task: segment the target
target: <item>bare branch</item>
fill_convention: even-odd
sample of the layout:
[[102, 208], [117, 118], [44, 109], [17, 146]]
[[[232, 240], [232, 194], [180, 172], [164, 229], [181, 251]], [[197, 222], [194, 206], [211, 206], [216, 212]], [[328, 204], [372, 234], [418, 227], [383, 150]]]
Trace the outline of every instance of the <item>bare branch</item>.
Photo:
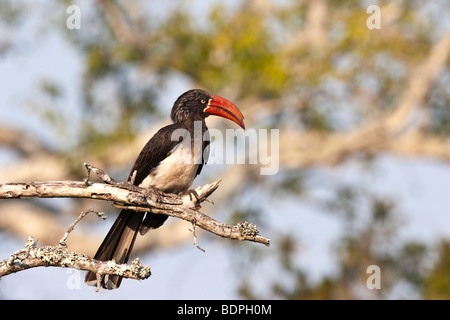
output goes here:
[[257, 231], [253, 233], [242, 233], [238, 225], [232, 226], [219, 222], [195, 209], [198, 204], [206, 200], [218, 187], [220, 180], [194, 189], [199, 198], [191, 197], [189, 193], [181, 195], [166, 193], [153, 189], [145, 189], [126, 183], [116, 182], [100, 169], [91, 166], [91, 170], [109, 183], [94, 183], [83, 181], [25, 182], [0, 184], [0, 199], [29, 198], [88, 198], [100, 200], [113, 201], [115, 206], [145, 212], [150, 211], [156, 214], [164, 214], [188, 221], [205, 230], [220, 236], [231, 239], [246, 240], [269, 245], [271, 239], [258, 235]]
[[106, 219], [106, 215], [103, 214], [105, 213], [94, 211], [95, 206], [93, 206], [87, 211], [83, 211], [75, 221], [70, 225], [68, 229], [65, 233], [63, 237], [59, 242], [59, 246], [60, 245], [64, 247], [67, 247], [66, 241], [68, 236], [73, 230], [76, 224], [89, 213], [93, 212], [94, 213], [95, 213], [104, 220]]
[[[86, 164], [88, 175], [84, 181], [65, 181], [43, 182], [13, 183], [0, 184], [0, 199], [25, 198], [52, 198], [57, 197], [86, 198], [113, 201], [113, 206], [140, 211], [150, 211], [157, 214], [164, 214], [176, 217], [191, 222], [193, 226], [194, 244], [201, 250], [196, 241], [195, 227], [198, 226], [217, 235], [227, 238], [252, 241], [269, 245], [269, 239], [259, 235], [256, 226], [246, 222], [231, 226], [217, 221], [195, 209], [199, 204], [207, 199], [218, 187], [220, 180], [195, 189], [196, 197], [192, 197], [189, 192], [183, 195], [169, 194], [152, 189], [145, 189], [126, 183], [117, 182], [102, 170]], [[92, 259], [85, 255], [67, 251], [66, 246], [67, 237], [74, 227], [87, 213], [94, 212], [103, 218], [102, 214], [95, 212], [94, 207], [79, 216], [70, 226], [56, 246], [37, 247], [33, 237], [29, 237], [24, 249], [18, 251], [11, 255], [11, 258], [0, 261], [0, 277], [31, 268], [45, 266], [66, 267], [95, 272], [99, 276], [110, 274], [132, 279], [146, 279], [151, 275], [150, 267], [144, 266], [137, 258], [130, 265], [114, 263], [116, 261], [100, 261]], [[107, 183], [95, 183], [89, 182], [89, 174], [91, 170]]]
[[422, 102], [439, 71], [442, 70], [450, 55], [450, 31], [448, 31], [433, 45], [429, 53], [421, 63], [414, 68], [411, 72], [406, 90], [402, 95], [394, 112], [384, 119], [386, 128], [391, 131], [399, 131], [407, 124], [407, 120], [411, 117], [411, 113], [416, 106]]
[[324, 134], [323, 132], [310, 130], [305, 132], [284, 130], [280, 136], [280, 141], [290, 141], [289, 145], [280, 143], [279, 159], [281, 167], [302, 168], [319, 165], [336, 165], [349, 157], [359, 152], [372, 152], [387, 151], [400, 155], [418, 155], [436, 157], [448, 161], [450, 152], [448, 142], [444, 139], [424, 134], [417, 125], [413, 126], [411, 120], [432, 85], [440, 70], [443, 70], [450, 55], [450, 31], [447, 31], [432, 47], [423, 60], [411, 69], [405, 89], [400, 96], [398, 102], [392, 110], [351, 130]]
[[24, 249], [18, 251], [11, 255], [11, 258], [0, 261], [0, 277], [28, 269], [42, 266], [47, 267], [52, 266], [66, 268], [71, 268], [88, 271], [92, 271], [101, 275], [119, 275], [131, 279], [143, 280], [148, 278], [151, 274], [150, 267], [144, 265], [137, 259], [133, 261], [130, 265], [124, 264], [117, 264], [113, 261], [100, 261], [92, 259], [85, 255], [72, 252], [66, 251], [62, 245], [38, 247], [33, 237], [29, 237]]

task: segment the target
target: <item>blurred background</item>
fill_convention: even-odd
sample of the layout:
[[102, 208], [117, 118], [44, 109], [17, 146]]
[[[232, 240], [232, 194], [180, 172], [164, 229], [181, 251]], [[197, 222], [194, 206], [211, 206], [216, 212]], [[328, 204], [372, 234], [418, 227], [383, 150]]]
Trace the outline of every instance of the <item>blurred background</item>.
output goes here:
[[[197, 229], [198, 244], [207, 251], [203, 253], [194, 246], [190, 224], [173, 218], [161, 228], [139, 238], [133, 253], [152, 268], [152, 276], [145, 281], [124, 280], [119, 290], [97, 292], [83, 283], [84, 273], [71, 269], [38, 268], [6, 276], [0, 280], [0, 299], [423, 299], [450, 298], [450, 63], [450, 1], [424, 1], [228, 0], [140, 1], [26, 1], [0, 0], [0, 182], [66, 180], [79, 180], [85, 178], [84, 161], [104, 169], [117, 180], [125, 180], [134, 161], [144, 144], [159, 128], [169, 123], [171, 105], [179, 95], [190, 88], [203, 88], [233, 101], [244, 113], [248, 129], [279, 129], [279, 172], [274, 175], [261, 176], [259, 164], [208, 164], [194, 183], [194, 187], [223, 178], [221, 185], [201, 211], [231, 225], [243, 220], [257, 223], [261, 234], [271, 238], [271, 246], [223, 239]], [[68, 250], [93, 255], [119, 211], [106, 203], [92, 200], [56, 199], [0, 200], [0, 258], [6, 258], [23, 247], [29, 235], [39, 240], [39, 245], [55, 245], [78, 214], [94, 205], [109, 216], [105, 222], [92, 215], [82, 220], [68, 238]], [[381, 290], [367, 288], [368, 266], [379, 266]], [[366, 12], [370, 4], [379, 6], [380, 29], [369, 29], [373, 12]], [[229, 121], [207, 118], [208, 125], [223, 130], [234, 127]], [[69, 5], [76, 5], [80, 14], [80, 28], [68, 28], [74, 21]]]

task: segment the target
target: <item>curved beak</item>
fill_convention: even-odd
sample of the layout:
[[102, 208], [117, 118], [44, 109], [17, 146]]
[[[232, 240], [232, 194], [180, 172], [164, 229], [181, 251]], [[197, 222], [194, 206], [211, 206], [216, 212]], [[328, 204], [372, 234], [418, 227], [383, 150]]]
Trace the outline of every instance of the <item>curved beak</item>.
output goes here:
[[207, 113], [223, 117], [228, 119], [234, 122], [244, 129], [245, 129], [245, 125], [243, 121], [244, 117], [239, 109], [232, 103], [224, 98], [220, 97], [221, 96], [214, 95], [212, 99], [210, 99], [206, 107], [203, 111]]

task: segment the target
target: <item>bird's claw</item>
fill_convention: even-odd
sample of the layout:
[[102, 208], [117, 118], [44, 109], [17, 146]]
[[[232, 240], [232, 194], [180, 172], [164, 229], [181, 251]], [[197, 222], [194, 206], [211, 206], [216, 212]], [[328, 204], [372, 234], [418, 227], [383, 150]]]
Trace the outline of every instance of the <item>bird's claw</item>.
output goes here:
[[163, 198], [160, 190], [152, 186], [150, 186], [149, 188], [152, 192], [153, 190], [153, 194], [155, 197], [155, 201], [158, 203], [162, 203]]

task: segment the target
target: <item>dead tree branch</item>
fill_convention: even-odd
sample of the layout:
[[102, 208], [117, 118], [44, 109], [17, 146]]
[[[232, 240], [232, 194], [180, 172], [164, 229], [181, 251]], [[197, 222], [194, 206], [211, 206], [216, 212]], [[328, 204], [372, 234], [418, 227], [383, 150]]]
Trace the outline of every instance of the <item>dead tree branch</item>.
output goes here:
[[0, 277], [28, 269], [42, 266], [47, 267], [51, 266], [67, 268], [71, 268], [88, 271], [92, 271], [100, 275], [119, 275], [131, 279], [143, 280], [148, 278], [151, 274], [150, 267], [142, 265], [138, 258], [129, 265], [125, 264], [117, 264], [113, 261], [100, 261], [92, 259], [85, 255], [67, 251], [62, 245], [38, 247], [33, 237], [29, 237], [24, 248], [12, 254], [11, 258], [0, 261]]
[[164, 193], [155, 189], [147, 189], [125, 183], [115, 181], [100, 169], [87, 165], [88, 169], [95, 172], [105, 183], [93, 183], [88, 180], [82, 181], [25, 182], [0, 184], [0, 199], [35, 198], [87, 198], [110, 201], [117, 207], [146, 212], [150, 211], [156, 214], [164, 214], [188, 221], [205, 230], [225, 238], [250, 241], [270, 245], [270, 239], [259, 235], [255, 226], [246, 229], [239, 225], [230, 225], [222, 223], [198, 211], [196, 206], [207, 199], [219, 186], [220, 180], [195, 189], [198, 200], [189, 193], [183, 195]]
[[[0, 184], [0, 199], [41, 198], [88, 198], [100, 200], [111, 201], [113, 206], [121, 208], [127, 208], [135, 211], [150, 212], [157, 214], [165, 214], [191, 222], [194, 227], [198, 227], [215, 234], [229, 239], [246, 240], [264, 244], [269, 247], [270, 239], [259, 235], [256, 225], [247, 222], [230, 225], [222, 223], [198, 211], [199, 204], [207, 199], [218, 187], [220, 180], [195, 189], [196, 197], [192, 196], [192, 191], [181, 195], [165, 193], [155, 189], [144, 189], [128, 183], [117, 182], [102, 170], [85, 164], [88, 171], [88, 177], [83, 181], [20, 182]], [[29, 238], [24, 248], [12, 254], [10, 259], [0, 260], [0, 277], [27, 269], [42, 266], [48, 266], [69, 267], [94, 272], [99, 275], [112, 274], [118, 275], [133, 279], [144, 279], [150, 277], [150, 267], [144, 267], [137, 259], [129, 265], [117, 264], [113, 261], [99, 261], [92, 259], [85, 255], [66, 251], [66, 240], [76, 223], [88, 213], [94, 212], [92, 208], [89, 212], [83, 212], [77, 220], [70, 226], [57, 246], [37, 247], [33, 237]], [[95, 173], [102, 179], [104, 183], [94, 183], [89, 180], [91, 171]]]
[[73, 222], [63, 236], [58, 245], [54, 246], [50, 246], [38, 247], [33, 237], [29, 237], [24, 248], [12, 254], [11, 258], [0, 261], [0, 277], [28, 269], [42, 266], [46, 267], [51, 266], [66, 268], [74, 268], [79, 270], [92, 271], [96, 273], [98, 278], [97, 291], [101, 288], [101, 276], [109, 274], [122, 276], [126, 278], [140, 280], [147, 279], [151, 274], [149, 266], [143, 266], [139, 259], [132, 261], [130, 265], [124, 264], [118, 264], [114, 261], [100, 261], [92, 259], [85, 255], [74, 252], [70, 252], [66, 250], [66, 240], [70, 233], [81, 219], [89, 213], [94, 212], [100, 217], [104, 219], [103, 213], [95, 212], [94, 207], [89, 210], [81, 213], [79, 217]]

